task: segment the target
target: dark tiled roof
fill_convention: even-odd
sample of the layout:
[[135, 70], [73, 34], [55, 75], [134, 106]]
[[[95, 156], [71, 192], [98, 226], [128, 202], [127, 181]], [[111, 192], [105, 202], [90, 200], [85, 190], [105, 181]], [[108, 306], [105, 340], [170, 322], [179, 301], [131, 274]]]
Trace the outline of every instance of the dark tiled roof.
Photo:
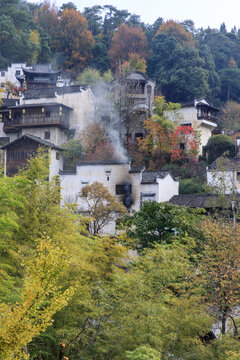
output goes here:
[[210, 170], [215, 170], [219, 169], [219, 171], [228, 171], [228, 170], [232, 171], [236, 170], [240, 170], [240, 159], [238, 158], [222, 158], [222, 160], [221, 161], [218, 157], [208, 168]]
[[[185, 206], [193, 208], [224, 208], [222, 207], [227, 208], [227, 207], [231, 208], [231, 202], [230, 195], [225, 195], [224, 198], [222, 196], [214, 195], [207, 195], [189, 194], [186, 194], [182, 195], [176, 195], [172, 197], [168, 202], [177, 205]], [[239, 197], [238, 201], [240, 199], [240, 195]]]
[[181, 107], [187, 107], [194, 106], [194, 101], [190, 101], [192, 102], [180, 102]]
[[24, 93], [24, 99], [33, 99], [50, 98], [55, 98], [55, 87], [51, 88], [44, 88], [34, 89], [30, 89], [25, 92]]
[[11, 145], [18, 142], [19, 141], [26, 138], [37, 142], [42, 145], [59, 150], [59, 151], [63, 151], [64, 149], [60, 148], [62, 147], [57, 146], [54, 144], [48, 141], [44, 140], [39, 137], [26, 133], [19, 138], [13, 141], [2, 147], [1, 148], [1, 149], [5, 149], [9, 147]]
[[73, 110], [72, 109], [72, 108], [65, 105], [61, 103], [53, 102], [43, 103], [39, 102], [39, 103], [28, 104], [24, 104], [15, 106], [9, 106], [9, 108], [29, 108], [42, 107], [57, 106], [61, 106], [67, 109]]
[[142, 174], [142, 184], [147, 184], [156, 183], [156, 179], [158, 178], [163, 179], [169, 174], [171, 175], [172, 174], [168, 171], [160, 170], [158, 171], [143, 171]]
[[27, 90], [24, 94], [24, 99], [32, 99], [51, 98], [55, 98], [56, 94], [61, 95], [69, 93], [73, 93], [80, 92], [88, 88], [88, 86], [85, 86], [76, 85], [72, 86], [55, 87], [47, 88], [36, 88]]
[[83, 162], [85, 161], [79, 162], [75, 165], [79, 166], [96, 165], [125, 165], [130, 163], [127, 161], [119, 161], [115, 160], [117, 161], [111, 160], [104, 160], [102, 161], [89, 161]]
[[0, 107], [3, 108], [4, 108], [11, 106], [16, 106], [19, 102], [19, 100], [17, 99], [10, 99], [2, 98], [2, 102]]
[[36, 64], [30, 69], [23, 68], [24, 73], [33, 73], [50, 74], [59, 74], [61, 71], [61, 69], [59, 70], [54, 69], [52, 65], [53, 64]]
[[76, 175], [76, 170], [59, 170], [59, 175]]
[[135, 166], [131, 166], [129, 172], [130, 173], [141, 173], [144, 169], [146, 167], [138, 165], [133, 165]]

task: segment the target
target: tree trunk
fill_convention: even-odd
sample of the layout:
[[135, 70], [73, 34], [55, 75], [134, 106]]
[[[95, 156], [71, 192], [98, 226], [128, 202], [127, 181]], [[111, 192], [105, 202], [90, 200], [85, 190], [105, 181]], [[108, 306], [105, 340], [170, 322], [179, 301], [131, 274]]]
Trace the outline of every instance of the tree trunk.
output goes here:
[[225, 307], [222, 311], [222, 325], [221, 332], [223, 335], [226, 334], [226, 327], [228, 312], [228, 307]]

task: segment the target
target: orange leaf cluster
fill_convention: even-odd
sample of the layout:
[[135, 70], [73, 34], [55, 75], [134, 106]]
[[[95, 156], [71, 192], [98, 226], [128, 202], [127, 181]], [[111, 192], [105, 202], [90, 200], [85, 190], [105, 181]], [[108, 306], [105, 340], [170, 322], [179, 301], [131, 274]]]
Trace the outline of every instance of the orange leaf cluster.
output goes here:
[[169, 35], [170, 36], [175, 37], [175, 38], [182, 46], [189, 45], [194, 46], [194, 42], [192, 34], [184, 29], [184, 27], [180, 24], [172, 20], [167, 20], [166, 23], [162, 24], [159, 29], [157, 33], [157, 35], [161, 33], [165, 33]]
[[147, 54], [147, 40], [145, 35], [142, 29], [134, 26], [129, 26], [125, 24], [121, 24], [118, 29], [114, 35], [112, 40], [112, 44], [111, 48], [109, 52], [109, 56], [111, 60], [111, 64], [112, 68], [116, 68], [118, 64], [124, 61], [128, 61], [130, 53], [139, 54], [143, 58], [145, 58]]

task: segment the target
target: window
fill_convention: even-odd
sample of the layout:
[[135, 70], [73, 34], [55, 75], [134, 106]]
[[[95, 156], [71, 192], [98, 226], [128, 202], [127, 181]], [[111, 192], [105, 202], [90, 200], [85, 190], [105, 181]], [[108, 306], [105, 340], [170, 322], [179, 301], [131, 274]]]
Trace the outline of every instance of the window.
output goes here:
[[44, 137], [46, 140], [50, 139], [50, 131], [45, 131]]
[[131, 194], [132, 190], [132, 188], [131, 184], [122, 184], [120, 185], [116, 185], [116, 195], [122, 195]]
[[143, 133], [135, 133], [135, 139], [139, 139], [137, 138], [142, 139], [143, 139]]
[[56, 160], [59, 160], [60, 158], [60, 153], [58, 152], [56, 152]]
[[46, 118], [50, 118], [51, 114], [51, 112], [50, 111], [46, 111]]
[[181, 124], [181, 126], [192, 126], [192, 123], [183, 123], [185, 124]]
[[237, 181], [240, 182], [240, 172], [237, 172]]
[[5, 75], [5, 71], [1, 71], [1, 77], [4, 77]]
[[0, 137], [0, 146], [3, 146], [9, 143], [10, 141], [10, 137]]
[[16, 70], [16, 76], [19, 76], [21, 74], [20, 70]]

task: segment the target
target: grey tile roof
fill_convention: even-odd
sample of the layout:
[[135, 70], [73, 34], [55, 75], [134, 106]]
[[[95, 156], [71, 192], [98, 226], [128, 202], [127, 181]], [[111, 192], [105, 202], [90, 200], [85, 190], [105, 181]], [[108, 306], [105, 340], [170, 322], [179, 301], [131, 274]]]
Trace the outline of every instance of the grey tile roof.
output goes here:
[[30, 139], [34, 141], [38, 142], [38, 143], [48, 147], [56, 149], [60, 151], [63, 151], [64, 149], [48, 141], [44, 140], [39, 137], [26, 133], [17, 139], [7, 144], [2, 147], [1, 148], [1, 149], [5, 149], [12, 145], [12, 144], [16, 143], [21, 140], [24, 139]]
[[210, 170], [215, 170], [219, 169], [219, 171], [229, 170], [232, 171], [236, 170], [240, 170], [240, 159], [238, 158], [222, 158], [221, 161], [218, 157], [208, 168]]
[[133, 166], [131, 165], [129, 172], [130, 173], [141, 173], [144, 169], [146, 167], [139, 165], [133, 165]]
[[156, 183], [156, 179], [158, 178], [163, 179], [169, 174], [172, 176], [170, 172], [168, 171], [158, 170], [160, 171], [143, 171], [142, 174], [142, 182], [140, 183], [145, 184]]
[[1, 101], [2, 99], [2, 104], [1, 102], [0, 108], [5, 108], [11, 106], [15, 106], [19, 104], [19, 100], [17, 99], [10, 99], [2, 98]]
[[80, 166], [97, 165], [114, 165], [129, 164], [129, 162], [127, 161], [121, 161], [107, 160], [104, 160], [100, 161], [85, 161], [87, 162], [83, 161], [79, 162], [75, 165]]
[[[193, 208], [203, 208], [207, 209], [214, 208], [231, 208], [231, 200], [230, 195], [224, 195], [224, 197], [217, 195], [208, 195], [188, 194], [184, 194], [182, 195], [176, 195], [172, 197], [169, 201], [169, 203], [177, 205], [190, 207]], [[238, 202], [240, 199], [240, 195], [238, 195]]]
[[48, 88], [39, 88], [29, 89], [25, 92], [24, 93], [24, 99], [32, 99], [51, 98], [55, 98], [56, 94], [61, 95], [69, 93], [73, 93], [80, 92], [86, 89], [90, 86], [80, 85], [75, 85], [73, 86], [54, 87]]
[[20, 109], [24, 108], [28, 108], [45, 107], [58, 106], [62, 106], [62, 107], [67, 109], [72, 110], [72, 108], [61, 103], [55, 102], [51, 102], [43, 103], [45, 102], [40, 102], [38, 103], [29, 104], [25, 104], [14, 106], [9, 106], [10, 109], [15, 108], [20, 108]]

